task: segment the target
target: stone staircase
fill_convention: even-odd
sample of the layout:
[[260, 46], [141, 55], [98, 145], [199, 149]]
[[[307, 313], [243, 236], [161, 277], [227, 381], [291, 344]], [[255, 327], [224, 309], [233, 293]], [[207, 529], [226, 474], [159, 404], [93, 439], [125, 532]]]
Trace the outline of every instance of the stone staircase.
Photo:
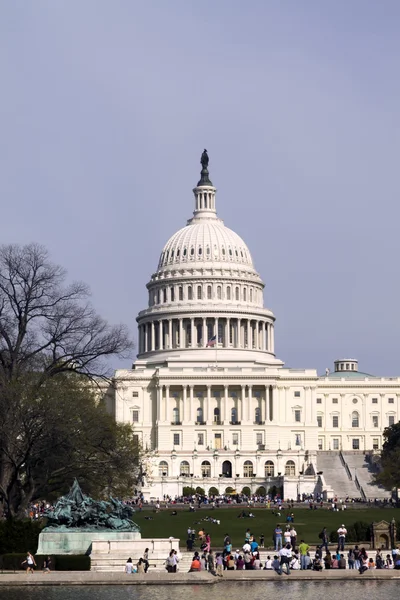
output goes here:
[[319, 451], [317, 454], [317, 467], [318, 471], [322, 471], [326, 483], [334, 492], [337, 497], [342, 498], [350, 497], [351, 498], [357, 498], [361, 497], [361, 493], [353, 480], [349, 478], [347, 471], [341, 460], [339, 452], [329, 451]]
[[348, 467], [354, 480], [356, 477], [362, 488], [366, 499], [382, 499], [382, 500], [390, 498], [390, 492], [380, 487], [373, 485], [373, 472], [365, 456], [362, 452], [342, 452], [342, 456]]

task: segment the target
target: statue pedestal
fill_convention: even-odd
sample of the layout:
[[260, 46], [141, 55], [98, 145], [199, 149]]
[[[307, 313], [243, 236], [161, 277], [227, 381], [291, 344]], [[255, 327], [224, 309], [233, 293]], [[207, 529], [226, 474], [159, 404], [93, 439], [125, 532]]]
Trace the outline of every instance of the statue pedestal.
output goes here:
[[139, 538], [133, 541], [125, 540], [112, 540], [105, 538], [93, 540], [91, 558], [91, 570], [96, 571], [108, 571], [123, 572], [128, 557], [131, 557], [135, 565], [146, 549], [148, 549], [149, 563], [151, 570], [161, 571], [165, 571], [165, 561], [167, 557], [172, 549], [179, 551], [179, 539], [175, 538], [163, 538], [145, 539]]
[[140, 532], [121, 531], [109, 530], [89, 531], [81, 530], [55, 531], [45, 530], [39, 535], [39, 543], [37, 553], [43, 555], [66, 554], [90, 554], [92, 551], [92, 545], [94, 541], [100, 540], [107, 545], [112, 542], [123, 542], [128, 547], [132, 547], [133, 544], [141, 540], [141, 536]]

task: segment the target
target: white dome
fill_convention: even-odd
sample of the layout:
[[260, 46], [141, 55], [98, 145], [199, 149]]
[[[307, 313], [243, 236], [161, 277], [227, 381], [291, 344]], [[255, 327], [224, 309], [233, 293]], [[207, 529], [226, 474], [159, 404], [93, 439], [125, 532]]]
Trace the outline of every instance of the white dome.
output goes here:
[[255, 269], [249, 249], [239, 235], [223, 225], [223, 221], [219, 219], [207, 220], [193, 221], [173, 235], [168, 241], [164, 247], [159, 260], [159, 269], [169, 266], [187, 265], [192, 263], [223, 263], [240, 265]]

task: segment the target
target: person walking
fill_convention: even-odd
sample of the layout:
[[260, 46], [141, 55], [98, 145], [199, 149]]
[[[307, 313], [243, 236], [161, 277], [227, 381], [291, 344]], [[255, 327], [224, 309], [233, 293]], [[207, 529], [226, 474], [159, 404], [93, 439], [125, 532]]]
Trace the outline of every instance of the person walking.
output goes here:
[[216, 575], [215, 566], [215, 561], [213, 552], [210, 550], [207, 556], [207, 564], [208, 570], [211, 574], [215, 576]]
[[34, 567], [36, 567], [36, 563], [33, 555], [28, 551], [27, 554], [26, 558], [22, 563], [22, 564], [26, 564], [26, 571], [27, 575], [29, 573], [33, 574], [34, 572]]
[[216, 558], [216, 576], [219, 577], [223, 577], [223, 558], [221, 553], [217, 553]]
[[149, 566], [149, 562], [148, 558], [149, 554], [149, 548], [146, 548], [143, 554], [144, 574], [145, 573], [147, 573]]
[[319, 536], [321, 540], [321, 545], [320, 543], [321, 552], [324, 547], [325, 549], [325, 551], [328, 552], [328, 543], [329, 543], [327, 530], [325, 526], [319, 535]]

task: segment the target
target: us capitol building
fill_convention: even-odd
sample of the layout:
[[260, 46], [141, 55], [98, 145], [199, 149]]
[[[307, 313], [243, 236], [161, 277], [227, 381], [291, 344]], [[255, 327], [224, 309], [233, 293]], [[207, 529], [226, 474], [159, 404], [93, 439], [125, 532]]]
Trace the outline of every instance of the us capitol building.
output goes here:
[[389, 493], [371, 485], [374, 453], [382, 448], [384, 427], [399, 421], [400, 378], [381, 378], [360, 372], [355, 359], [336, 360], [332, 371], [319, 376], [315, 369], [289, 369], [275, 356], [274, 341], [275, 318], [272, 311], [264, 306], [264, 285], [245, 242], [217, 216], [215, 188], [209, 177], [208, 154], [203, 151], [201, 177], [194, 191], [194, 212], [187, 224], [170, 238], [162, 250], [157, 269], [148, 282], [148, 307], [138, 314], [138, 356], [130, 370], [116, 370], [109, 402], [116, 419], [133, 425], [145, 452], [142, 491], [146, 499], [180, 495], [185, 486], [200, 487], [207, 491], [223, 493], [229, 488], [239, 491], [248, 486], [253, 493], [262, 486], [267, 491], [273, 486], [284, 486], [284, 498], [297, 498], [299, 494], [323, 493], [328, 497], [388, 497]]

